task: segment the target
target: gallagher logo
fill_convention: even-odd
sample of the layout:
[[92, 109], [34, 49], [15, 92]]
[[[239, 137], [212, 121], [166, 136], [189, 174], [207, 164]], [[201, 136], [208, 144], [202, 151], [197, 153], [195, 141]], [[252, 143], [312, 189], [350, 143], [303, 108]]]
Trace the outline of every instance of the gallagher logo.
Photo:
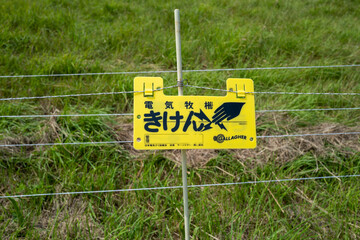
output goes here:
[[220, 134], [218, 135], [213, 137], [213, 140], [219, 143], [223, 143], [224, 141], [228, 141], [232, 140], [241, 139], [246, 140], [246, 136], [244, 135], [234, 135], [230, 137], [226, 137], [222, 134]]

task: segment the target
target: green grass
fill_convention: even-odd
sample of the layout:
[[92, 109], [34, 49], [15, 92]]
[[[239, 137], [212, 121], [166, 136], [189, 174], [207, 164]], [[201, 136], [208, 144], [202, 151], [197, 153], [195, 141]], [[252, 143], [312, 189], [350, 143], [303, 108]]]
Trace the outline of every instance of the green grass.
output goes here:
[[[360, 64], [360, 5], [358, 1], [345, 0], [341, 1], [249, 1], [148, 1], [16, 0], [1, 2], [0, 7], [0, 75], [162, 70], [176, 69], [173, 9], [179, 8], [181, 13], [182, 52], [184, 69], [236, 68], [253, 67]], [[194, 239], [356, 239], [360, 237], [360, 185], [357, 178], [318, 180], [189, 189], [189, 202], [191, 214], [191, 234]], [[0, 239], [90, 239], [179, 239], [184, 237], [182, 195], [181, 189], [107, 194], [96, 194], [5, 199], [0, 200]], [[181, 168], [161, 151], [136, 154], [126, 145], [105, 145], [101, 146], [70, 146], [7, 148], [0, 148], [0, 195], [169, 186], [181, 185]], [[218, 183], [317, 176], [360, 174], [359, 138], [338, 137], [334, 138], [308, 138], [316, 146], [301, 148], [307, 140], [289, 139], [278, 143], [278, 147], [285, 146], [291, 149], [284, 155], [278, 154], [281, 150], [270, 151], [265, 160], [259, 152], [273, 145], [267, 140], [259, 141], [258, 152], [250, 157], [238, 157], [246, 151], [221, 151], [203, 163], [189, 166], [188, 184]], [[184, 77], [192, 85], [225, 89], [225, 80], [230, 77], [253, 78], [256, 91], [337, 92], [360, 92], [359, 68], [328, 68], [330, 69], [266, 70], [200, 73], [184, 73]], [[125, 140], [122, 135], [128, 131], [125, 123], [131, 123], [131, 119], [120, 117], [101, 117], [73, 118], [56, 118], [18, 119], [0, 118], [0, 143], [28, 143]], [[21, 78], [0, 78], [0, 98], [14, 97], [132, 90], [133, 75], [103, 75], [97, 76]], [[0, 102], [0, 115], [94, 113], [117, 113], [132, 112], [132, 94]], [[322, 132], [328, 125], [339, 131], [359, 130], [359, 111], [321, 111], [261, 115], [257, 120], [257, 134], [290, 134], [309, 131]], [[359, 96], [312, 96], [256, 95], [256, 109], [282, 109], [360, 107]], [[185, 94], [222, 95], [222, 92], [189, 88], [185, 88]], [[176, 74], [148, 74], [163, 77], [166, 86], [176, 85]], [[165, 94], [177, 94], [176, 89], [166, 89]], [[300, 155], [294, 145], [303, 151]]]

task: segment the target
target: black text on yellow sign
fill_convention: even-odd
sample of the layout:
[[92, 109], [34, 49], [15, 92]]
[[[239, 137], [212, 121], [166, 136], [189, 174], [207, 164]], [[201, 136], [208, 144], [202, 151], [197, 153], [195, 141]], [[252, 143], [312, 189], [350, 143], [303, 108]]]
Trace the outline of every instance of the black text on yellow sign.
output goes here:
[[254, 92], [253, 81], [250, 79], [241, 79], [231, 78], [227, 80], [227, 89], [228, 91], [226, 96], [165, 96], [162, 90], [155, 90], [163, 88], [163, 79], [159, 77], [137, 77], [134, 81], [134, 91], [139, 91], [134, 94], [134, 149], [184, 149], [233, 149], [256, 148], [256, 142], [255, 107], [253, 90]]

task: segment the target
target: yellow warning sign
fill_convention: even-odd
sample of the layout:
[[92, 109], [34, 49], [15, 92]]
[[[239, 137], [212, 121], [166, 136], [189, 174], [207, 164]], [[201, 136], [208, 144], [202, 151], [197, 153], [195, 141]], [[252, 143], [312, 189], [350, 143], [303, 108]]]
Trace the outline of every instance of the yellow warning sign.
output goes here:
[[249, 92], [254, 92], [253, 81], [250, 79], [239, 79], [233, 78], [227, 79], [227, 89], [228, 91], [226, 96], [168, 96], [163, 94], [163, 79], [159, 77], [138, 77], [134, 79], [134, 91], [140, 91], [134, 93], [134, 149], [231, 149], [256, 148], [256, 134], [254, 94]]

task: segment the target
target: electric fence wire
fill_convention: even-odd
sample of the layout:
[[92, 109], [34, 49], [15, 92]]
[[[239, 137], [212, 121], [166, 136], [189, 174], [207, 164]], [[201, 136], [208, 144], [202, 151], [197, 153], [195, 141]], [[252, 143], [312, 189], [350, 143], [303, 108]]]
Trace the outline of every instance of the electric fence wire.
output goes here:
[[74, 142], [56, 143], [40, 143], [22, 144], [4, 144], [0, 145], [0, 147], [24, 147], [41, 146], [54, 146], [73, 145], [96, 145], [113, 144], [132, 143], [134, 142], [132, 141], [104, 141], [102, 142]]
[[[85, 76], [108, 75], [121, 75], [140, 74], [144, 74], [167, 73], [176, 73], [176, 70], [160, 70], [156, 71], [138, 71], [116, 72], [110, 72], [88, 73], [81, 73], [59, 74], [46, 74], [24, 75], [6, 75], [0, 76], [0, 78], [23, 78], [46, 77], [56, 77], [79, 76]], [[264, 70], [275, 70], [298, 69], [308, 69], [331, 68], [337, 68], [356, 67], [360, 67], [360, 64], [354, 64], [352, 65], [341, 65], [307, 66], [300, 66], [278, 67], [265, 67], [243, 68], [236, 68], [214, 69], [207, 69], [187, 70], [183, 70], [183, 72], [209, 72], [232, 71], [241, 71]]]
[[[100, 116], [98, 117], [115, 116], [133, 116], [133, 113], [110, 113], [108, 114], [62, 114], [42, 115], [0, 115], [0, 118], [38, 118], [57, 117], [95, 117]], [[291, 112], [312, 111], [328, 111], [349, 110], [360, 110], [360, 107], [356, 107], [352, 108], [335, 108], [305, 109], [294, 109], [264, 110], [258, 110], [254, 111], [257, 113], [261, 113], [282, 112]]]
[[35, 118], [60, 117], [95, 117], [118, 116], [133, 116], [133, 113], [114, 113], [110, 114], [64, 114], [46, 115], [6, 115], [0, 116], [0, 118]]
[[[90, 93], [78, 94], [58, 95], [42, 96], [24, 97], [2, 98], [0, 98], [0, 101], [27, 100], [36, 99], [61, 98], [69, 97], [92, 96], [105, 95], [128, 94], [139, 93], [143, 93], [146, 91], [122, 91], [118, 92], [110, 92]], [[245, 92], [243, 93], [252, 94], [269, 94], [292, 95], [351, 95], [360, 96], [360, 93], [332, 93], [326, 92], [322, 93], [304, 92]], [[218, 91], [227, 92], [234, 92], [233, 90], [229, 90], [214, 88], [198, 86], [190, 85], [184, 85], [187, 87], [202, 89]], [[164, 89], [167, 89], [179, 87], [176, 85], [155, 89], [153, 90], [156, 91], [160, 91]]]
[[310, 111], [330, 111], [347, 110], [360, 110], [360, 107], [356, 107], [352, 108], [326, 108], [308, 109], [283, 109], [275, 110], [277, 109], [267, 110], [257, 110], [254, 112], [259, 113], [263, 113], [280, 112], [293, 112]]
[[[110, 144], [129, 143], [133, 143], [133, 141], [106, 141], [102, 142], [76, 142], [56, 143], [38, 143], [32, 144], [34, 143], [28, 144], [1, 144], [0, 147], [22, 147], [43, 146], [52, 146], [73, 145], [99, 145]], [[273, 135], [257, 136], [258, 139], [269, 138], [293, 137], [299, 137], [320, 136], [326, 136], [347, 135], [359, 135], [360, 133], [360, 132], [342, 132], [338, 133], [319, 133], [303, 134], [283, 135]]]
[[339, 133], [316, 133], [304, 134], [300, 134], [282, 135], [273, 135], [257, 136], [257, 138], [273, 138], [290, 137], [301, 137], [318, 136], [328, 136], [345, 135], [359, 135], [360, 133], [360, 132], [341, 132]]
[[[0, 101], [4, 101], [21, 100], [38, 99], [57, 98], [71, 97], [88, 96], [108, 95], [123, 94], [143, 93], [146, 91], [121, 91], [119, 92], [110, 92], [92, 93], [76, 94], [60, 95], [40, 96], [29, 97], [25, 97], [5, 98], [0, 98]], [[164, 89], [174, 88], [178, 86], [177, 85], [166, 87], [154, 89], [153, 91], [160, 91]]]
[[[265, 92], [246, 92], [246, 91], [243, 93], [252, 94], [271, 94], [290, 95], [351, 95], [360, 96], [360, 93], [330, 93], [326, 92], [322, 93], [306, 92], [269, 92], [271, 91]], [[188, 85], [184, 85], [187, 87], [196, 88], [201, 89], [218, 91], [227, 92], [234, 92], [236, 91], [223, 89], [213, 88], [200, 86]]]
[[[31, 194], [12, 195], [6, 196], [0, 196], [0, 199], [19, 198], [29, 197], [52, 196], [66, 195], [83, 194], [109, 193], [127, 192], [142, 191], [156, 190], [175, 189], [182, 189], [184, 186], [166, 186], [164, 187], [159, 187], [137, 188], [109, 190], [85, 191], [69, 192], [47, 193]], [[209, 184], [189, 185], [188, 188], [214, 187], [225, 186], [243, 185], [248, 184], [272, 183], [288, 182], [295, 181], [317, 180], [332, 179], [349, 178], [356, 177], [360, 177], [357, 173], [353, 175], [326, 176], [320, 177], [307, 177], [303, 178], [281, 179], [269, 180], [249, 181], [243, 182], [223, 183]]]

